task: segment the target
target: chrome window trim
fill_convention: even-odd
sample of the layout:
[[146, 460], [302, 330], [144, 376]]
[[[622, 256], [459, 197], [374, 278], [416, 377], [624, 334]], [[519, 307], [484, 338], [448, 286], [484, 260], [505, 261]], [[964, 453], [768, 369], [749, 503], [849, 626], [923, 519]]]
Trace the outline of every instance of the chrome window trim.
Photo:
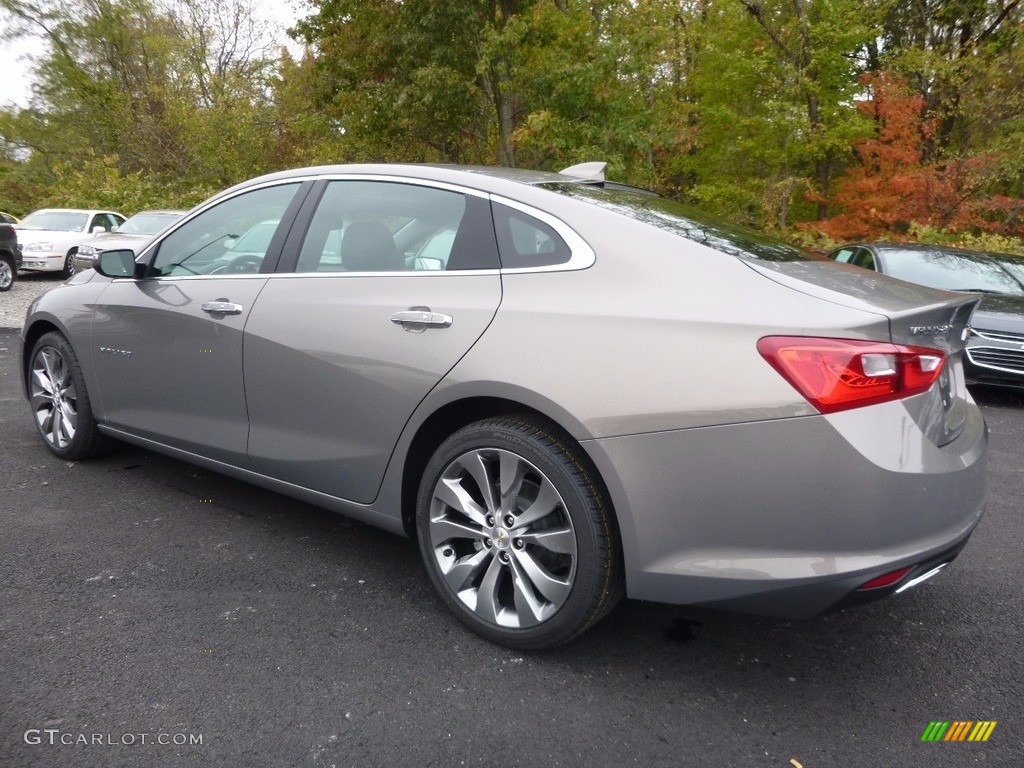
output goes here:
[[[395, 277], [420, 277], [499, 276], [502, 270], [491, 268], [487, 269], [442, 270], [403, 270], [364, 272], [293, 272], [232, 274], [154, 276], [144, 278], [124, 277], [112, 278], [112, 282], [182, 281], [236, 279], [285, 279], [322, 278], [320, 279]], [[532, 270], [516, 270], [520, 271], [534, 271]]]
[[[136, 262], [148, 260], [150, 251], [157, 245], [180, 228], [213, 207], [243, 194], [261, 189], [289, 184], [296, 184], [298, 188], [306, 181], [315, 180], [320, 177], [314, 175], [268, 181], [243, 188], [230, 195], [219, 195], [207, 201], [184, 215], [168, 229], [161, 232], [159, 238], [155, 238], [148, 243], [145, 248], [136, 255]], [[218, 275], [211, 275], [208, 277], [218, 277]]]
[[[382, 272], [320, 273], [281, 272], [240, 275], [180, 275], [147, 277], [142, 280], [173, 280], [262, 278], [275, 277], [310, 277], [410, 276], [513, 274], [586, 270], [596, 262], [596, 254], [587, 242], [573, 229], [556, 217], [532, 206], [504, 196], [452, 183], [399, 175], [352, 173], [333, 173], [329, 174], [311, 174], [267, 181], [240, 189], [229, 195], [218, 196], [195, 209], [175, 223], [173, 228], [163, 231], [160, 237], [149, 242], [136, 257], [136, 261], [147, 261], [155, 247], [178, 229], [214, 206], [250, 192], [274, 186], [289, 184], [301, 185], [309, 181], [371, 181], [389, 183], [400, 183], [455, 192], [502, 204], [528, 215], [552, 227], [566, 243], [572, 254], [567, 262], [547, 266], [472, 270], [407, 270]], [[117, 280], [138, 280], [138, 278], [117, 278]]]
[[501, 270], [492, 268], [486, 269], [436, 270], [401, 270], [365, 272], [347, 272], [343, 271], [333, 272], [286, 272], [268, 274], [263, 276], [275, 279], [318, 278], [329, 279], [336, 279], [394, 277], [435, 278], [453, 276], [497, 276], [501, 274]]
[[587, 269], [596, 262], [596, 254], [585, 240], [563, 221], [546, 212], [524, 203], [491, 193], [490, 200], [514, 209], [534, 218], [548, 225], [563, 239], [570, 250], [570, 259], [566, 262], [541, 267], [501, 268], [500, 273], [507, 274], [572, 271]]
[[309, 178], [330, 182], [335, 181], [369, 181], [391, 183], [401, 183], [432, 188], [464, 194], [471, 195], [478, 198], [488, 199], [489, 194], [481, 190], [452, 183], [414, 177], [382, 174], [367, 174], [363, 173], [343, 174], [334, 173], [314, 176]]

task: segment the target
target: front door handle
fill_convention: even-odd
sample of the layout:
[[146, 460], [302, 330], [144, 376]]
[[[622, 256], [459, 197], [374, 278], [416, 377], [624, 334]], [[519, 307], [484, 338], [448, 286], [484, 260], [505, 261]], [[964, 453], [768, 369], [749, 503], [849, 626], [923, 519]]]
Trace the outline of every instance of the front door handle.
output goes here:
[[204, 303], [201, 307], [202, 311], [213, 315], [217, 314], [226, 315], [230, 315], [240, 314], [243, 310], [243, 306], [224, 300], [218, 300]]
[[424, 331], [426, 327], [446, 328], [451, 326], [454, 318], [445, 314], [432, 312], [429, 308], [421, 307], [415, 307], [408, 310], [394, 313], [390, 318], [391, 322], [402, 326], [406, 330], [414, 332]]

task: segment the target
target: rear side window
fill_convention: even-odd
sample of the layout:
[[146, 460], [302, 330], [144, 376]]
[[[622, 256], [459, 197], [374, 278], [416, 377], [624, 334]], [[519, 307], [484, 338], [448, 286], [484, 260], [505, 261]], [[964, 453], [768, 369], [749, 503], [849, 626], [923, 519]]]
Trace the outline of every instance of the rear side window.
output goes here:
[[549, 225], [527, 214], [499, 203], [493, 203], [494, 223], [502, 269], [531, 268], [553, 266], [567, 263], [571, 259], [572, 253], [569, 247], [557, 232]]

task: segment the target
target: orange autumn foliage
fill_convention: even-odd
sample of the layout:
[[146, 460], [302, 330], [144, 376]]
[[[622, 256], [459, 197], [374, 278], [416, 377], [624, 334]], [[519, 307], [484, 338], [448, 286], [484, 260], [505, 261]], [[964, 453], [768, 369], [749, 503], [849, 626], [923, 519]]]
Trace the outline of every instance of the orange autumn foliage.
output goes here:
[[926, 149], [935, 133], [936, 118], [924, 114], [924, 98], [910, 89], [905, 80], [890, 73], [867, 74], [861, 80], [871, 97], [858, 103], [858, 110], [874, 121], [877, 128], [875, 137], [863, 140], [856, 145], [858, 162], [840, 182], [831, 204], [842, 211], [838, 215], [806, 226], [824, 232], [836, 240], [898, 239], [906, 235], [912, 224], [953, 231], [978, 230], [1014, 234], [1024, 233], [1020, 215], [1024, 208], [1024, 200], [989, 193], [1000, 158], [992, 152], [961, 159], [925, 161]]

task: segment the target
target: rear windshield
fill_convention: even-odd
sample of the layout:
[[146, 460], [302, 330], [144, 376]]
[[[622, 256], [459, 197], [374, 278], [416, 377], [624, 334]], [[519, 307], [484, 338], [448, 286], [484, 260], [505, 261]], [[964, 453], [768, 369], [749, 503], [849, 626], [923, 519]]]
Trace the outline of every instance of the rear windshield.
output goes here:
[[792, 246], [751, 230], [717, 219], [684, 204], [638, 191], [602, 188], [595, 185], [571, 183], [543, 184], [548, 189], [602, 207], [734, 256], [773, 262], [816, 260], [812, 256]]

